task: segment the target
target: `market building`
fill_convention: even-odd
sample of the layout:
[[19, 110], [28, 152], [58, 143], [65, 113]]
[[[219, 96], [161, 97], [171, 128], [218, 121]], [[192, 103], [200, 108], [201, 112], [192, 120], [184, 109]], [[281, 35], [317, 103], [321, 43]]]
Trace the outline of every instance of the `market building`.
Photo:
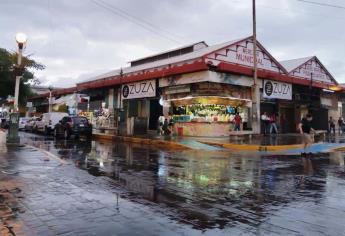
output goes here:
[[[205, 42], [200, 42], [132, 61], [129, 66], [103, 74], [77, 84], [74, 92], [82, 95], [87, 100], [86, 104], [79, 98], [77, 108], [79, 113], [91, 117], [96, 121], [96, 128], [102, 130], [124, 135], [131, 135], [152, 133], [156, 134], [159, 127], [159, 117], [164, 117], [173, 121], [172, 131], [174, 135], [197, 136], [227, 136], [232, 134], [234, 129], [233, 121], [235, 114], [239, 113], [242, 118], [241, 131], [250, 133], [252, 129], [252, 103], [253, 73], [253, 41], [252, 36], [212, 46], [208, 46]], [[317, 128], [327, 129], [327, 119], [330, 114], [337, 118], [339, 110], [336, 93], [338, 86], [337, 82], [316, 57], [278, 62], [258, 41], [257, 46], [257, 54], [258, 76], [261, 94], [260, 108], [262, 113], [275, 114], [280, 128], [279, 132], [296, 132], [296, 125], [304, 114], [309, 111], [316, 112], [320, 107], [323, 115], [320, 119], [316, 118]]]
[[[156, 132], [159, 116], [171, 117], [174, 122], [173, 132], [180, 135], [201, 136], [228, 136], [233, 129], [232, 121], [234, 116], [237, 112], [241, 115], [243, 123], [242, 130], [251, 130], [251, 106], [252, 94], [251, 89], [253, 85], [252, 73], [253, 61], [253, 44], [252, 37], [245, 38], [211, 46], [201, 42], [177, 49], [137, 60], [131, 62], [131, 66], [120, 70], [116, 70], [76, 85], [79, 92], [103, 88], [108, 88], [109, 97], [113, 99], [117, 97], [110, 108], [120, 110], [120, 132], [126, 135], [146, 133], [150, 130]], [[282, 80], [284, 75], [286, 76], [286, 71], [274, 57], [258, 42], [258, 77], [276, 80]]]

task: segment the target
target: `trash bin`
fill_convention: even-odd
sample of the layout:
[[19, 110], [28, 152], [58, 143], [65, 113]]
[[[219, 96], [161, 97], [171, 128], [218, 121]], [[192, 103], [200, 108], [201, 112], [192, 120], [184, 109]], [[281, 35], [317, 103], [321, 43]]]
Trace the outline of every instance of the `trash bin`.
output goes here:
[[178, 136], [183, 136], [183, 127], [178, 127], [177, 130]]

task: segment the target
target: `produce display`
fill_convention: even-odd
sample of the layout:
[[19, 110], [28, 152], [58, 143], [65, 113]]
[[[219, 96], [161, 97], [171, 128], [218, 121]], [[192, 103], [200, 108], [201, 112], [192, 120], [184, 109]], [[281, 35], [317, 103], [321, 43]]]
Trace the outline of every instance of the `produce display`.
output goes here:
[[232, 122], [234, 116], [236, 112], [240, 112], [240, 115], [244, 116], [239, 108], [232, 107], [223, 105], [212, 105], [192, 104], [194, 105], [189, 105], [174, 107], [173, 111], [173, 118], [174, 122]]

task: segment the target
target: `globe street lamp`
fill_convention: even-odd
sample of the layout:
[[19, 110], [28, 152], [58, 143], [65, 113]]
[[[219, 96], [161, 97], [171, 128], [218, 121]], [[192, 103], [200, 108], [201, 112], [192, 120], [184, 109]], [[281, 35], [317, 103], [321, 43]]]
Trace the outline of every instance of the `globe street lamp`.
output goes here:
[[27, 41], [27, 37], [26, 35], [22, 33], [18, 33], [16, 36], [16, 41], [18, 46], [17, 67], [16, 74], [15, 89], [14, 108], [14, 112], [10, 114], [10, 123], [8, 131], [7, 142], [8, 143], [14, 143], [16, 144], [20, 142], [18, 134], [19, 113], [18, 105], [19, 93], [19, 89], [20, 81], [22, 74], [21, 66], [22, 62], [22, 52], [25, 46]]
[[[27, 41], [27, 36], [23, 33], [17, 33], [16, 37], [16, 41], [18, 46], [17, 66], [19, 70], [22, 62], [22, 52], [25, 45]], [[18, 104], [19, 92], [19, 88], [21, 76], [22, 75], [18, 74], [16, 75], [15, 90], [15, 94], [14, 107], [14, 111], [17, 112], [18, 112]]]

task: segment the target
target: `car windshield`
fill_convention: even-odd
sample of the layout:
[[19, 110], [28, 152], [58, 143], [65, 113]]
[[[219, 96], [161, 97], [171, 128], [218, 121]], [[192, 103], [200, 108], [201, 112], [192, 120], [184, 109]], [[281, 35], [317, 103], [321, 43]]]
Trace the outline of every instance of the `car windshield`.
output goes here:
[[87, 118], [83, 117], [75, 117], [74, 119], [74, 123], [79, 124], [87, 124], [88, 122]]

